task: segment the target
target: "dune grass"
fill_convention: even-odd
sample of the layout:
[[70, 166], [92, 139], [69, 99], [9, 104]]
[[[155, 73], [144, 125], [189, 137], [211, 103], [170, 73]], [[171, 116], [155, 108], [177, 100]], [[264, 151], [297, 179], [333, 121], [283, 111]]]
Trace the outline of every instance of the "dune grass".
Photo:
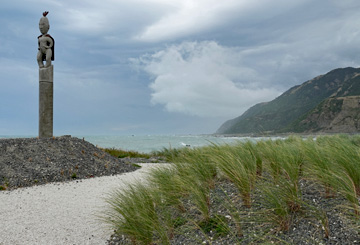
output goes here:
[[[188, 234], [190, 230], [200, 229], [210, 244], [210, 236], [216, 234], [215, 238], [223, 236], [231, 237], [237, 241], [255, 242], [266, 241], [277, 235], [272, 230], [285, 232], [289, 230], [295, 217], [309, 216], [317, 222], [316, 226], [322, 227], [323, 238], [329, 237], [330, 231], [326, 212], [316, 207], [308, 200], [304, 199], [301, 183], [310, 182], [323, 192], [326, 198], [337, 196], [344, 197], [353, 214], [359, 217], [360, 173], [360, 138], [356, 136], [323, 136], [316, 139], [295, 137], [290, 137], [284, 140], [270, 140], [255, 142], [249, 141], [228, 145], [213, 145], [192, 149], [164, 149], [162, 153], [172, 164], [168, 167], [159, 168], [151, 172], [147, 185], [139, 184], [130, 187], [124, 191], [112, 193], [107, 200], [108, 206], [103, 219], [119, 234], [125, 235], [135, 244], [169, 244], [173, 237]], [[250, 224], [257, 229], [262, 226], [258, 234], [263, 234], [264, 240], [257, 235], [245, 237], [243, 227]], [[220, 188], [223, 183], [235, 186], [236, 190], [230, 194]], [[220, 206], [223, 214], [215, 213], [215, 205]], [[270, 223], [275, 229], [268, 228]]]
[[316, 142], [308, 139], [307, 141], [303, 143], [304, 155], [308, 162], [309, 163], [307, 169], [308, 175], [312, 177], [323, 185], [325, 189], [326, 196], [329, 197], [337, 193], [345, 197], [348, 201], [354, 211], [355, 215], [360, 216], [359, 202], [358, 199], [360, 195], [360, 149], [358, 143], [358, 136], [352, 137], [340, 135], [328, 137], [328, 136], [319, 138]]
[[156, 212], [155, 207], [156, 200], [152, 194], [150, 189], [139, 183], [128, 187], [127, 190], [114, 192], [111, 197], [107, 201], [111, 208], [107, 211], [106, 215], [111, 218], [104, 220], [119, 232], [127, 234], [132, 241], [142, 244], [151, 244], [153, 240], [153, 235], [157, 230], [160, 237], [164, 237], [164, 233], [162, 227], [160, 226], [158, 213]]
[[204, 220], [210, 220], [210, 189], [214, 187], [215, 183], [214, 183], [217, 173], [216, 166], [210, 160], [208, 156], [211, 149], [210, 147], [201, 147], [203, 148], [189, 149], [184, 149], [184, 151], [177, 156], [173, 158], [174, 167], [177, 171], [177, 175], [174, 176], [174, 178], [178, 178], [183, 187], [188, 194], [190, 199], [201, 214]]
[[241, 194], [243, 202], [246, 207], [251, 207], [251, 191], [254, 186], [257, 170], [257, 164], [256, 158], [249, 149], [240, 143], [239, 145], [233, 146], [229, 145], [219, 146], [215, 145], [212, 147], [212, 151], [210, 155], [213, 162], [215, 162], [220, 170], [224, 173], [229, 180], [235, 184]]

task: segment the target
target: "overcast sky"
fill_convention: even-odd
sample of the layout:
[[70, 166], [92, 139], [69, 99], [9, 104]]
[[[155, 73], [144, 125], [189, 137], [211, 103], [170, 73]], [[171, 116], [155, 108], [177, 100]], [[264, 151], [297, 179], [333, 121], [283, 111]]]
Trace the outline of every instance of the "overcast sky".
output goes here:
[[43, 11], [49, 11], [50, 28], [49, 33], [55, 40], [54, 83], [54, 135], [87, 135], [106, 134], [114, 135], [131, 134], [189, 134], [214, 133], [223, 122], [238, 116], [254, 104], [272, 100], [289, 88], [339, 67], [360, 67], [360, 0], [161, 0], [13, 0], [2, 2], [0, 8], [0, 135], [38, 135], [38, 67], [36, 63], [38, 26]]

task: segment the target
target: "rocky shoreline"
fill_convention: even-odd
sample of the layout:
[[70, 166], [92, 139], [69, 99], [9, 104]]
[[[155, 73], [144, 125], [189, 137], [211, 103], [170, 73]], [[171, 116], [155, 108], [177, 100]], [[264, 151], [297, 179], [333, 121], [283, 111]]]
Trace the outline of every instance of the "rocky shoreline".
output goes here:
[[26, 138], [0, 139], [0, 190], [17, 188], [43, 184], [51, 182], [62, 182], [76, 179], [80, 179], [112, 175], [133, 171], [138, 168], [129, 162], [129, 160], [115, 158], [92, 144], [82, 139], [69, 136], [60, 136], [62, 137], [44, 138]]

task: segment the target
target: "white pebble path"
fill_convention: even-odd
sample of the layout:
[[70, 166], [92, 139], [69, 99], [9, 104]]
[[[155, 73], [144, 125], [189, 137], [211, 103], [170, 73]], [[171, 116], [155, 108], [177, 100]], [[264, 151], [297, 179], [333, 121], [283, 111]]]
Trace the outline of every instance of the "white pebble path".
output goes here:
[[113, 176], [100, 177], [62, 183], [53, 183], [44, 185], [18, 189], [10, 191], [0, 191], [0, 245], [66, 245], [70, 244], [83, 245], [98, 245], [105, 244], [112, 232], [104, 227], [104, 226], [96, 217], [106, 205], [105, 199], [111, 191], [122, 188], [127, 184], [144, 180], [149, 170], [165, 164], [148, 164], [141, 164], [142, 168], [137, 171]]

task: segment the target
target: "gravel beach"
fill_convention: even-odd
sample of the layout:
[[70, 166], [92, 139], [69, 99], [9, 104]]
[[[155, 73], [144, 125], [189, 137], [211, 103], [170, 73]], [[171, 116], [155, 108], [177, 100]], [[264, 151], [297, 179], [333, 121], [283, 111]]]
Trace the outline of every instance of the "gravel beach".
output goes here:
[[[78, 244], [106, 244], [110, 245], [131, 244], [130, 240], [121, 234], [117, 235], [103, 225], [96, 216], [101, 214], [106, 205], [105, 199], [113, 190], [124, 188], [127, 184], [145, 180], [149, 171], [154, 168], [164, 167], [164, 163], [142, 163], [145, 159], [121, 159], [115, 158], [88, 142], [68, 136], [47, 139], [0, 139], [0, 188], [4, 189], [0, 193], [0, 245], [27, 244]], [[218, 237], [215, 227], [204, 233], [193, 220], [198, 220], [199, 214], [193, 203], [183, 200], [187, 211], [184, 215], [184, 224], [175, 231], [170, 244], [242, 244], [270, 242], [278, 244], [360, 244], [359, 222], [351, 217], [344, 207], [348, 203], [339, 194], [332, 198], [324, 198], [324, 191], [318, 184], [306, 179], [301, 180], [300, 185], [303, 200], [310, 205], [303, 206], [302, 211], [292, 216], [290, 230], [278, 232], [275, 225], [266, 221], [267, 207], [261, 192], [255, 191], [252, 197], [253, 205], [251, 209], [245, 208], [239, 196], [241, 196], [235, 185], [220, 177], [210, 193], [211, 216], [225, 217], [223, 221], [229, 228], [230, 234]], [[229, 200], [240, 215], [243, 236], [238, 236], [229, 208], [223, 200]], [[329, 236], [325, 238], [323, 226], [314, 210], [318, 210], [328, 218]], [[141, 168], [135, 166], [129, 163], [137, 163]]]

